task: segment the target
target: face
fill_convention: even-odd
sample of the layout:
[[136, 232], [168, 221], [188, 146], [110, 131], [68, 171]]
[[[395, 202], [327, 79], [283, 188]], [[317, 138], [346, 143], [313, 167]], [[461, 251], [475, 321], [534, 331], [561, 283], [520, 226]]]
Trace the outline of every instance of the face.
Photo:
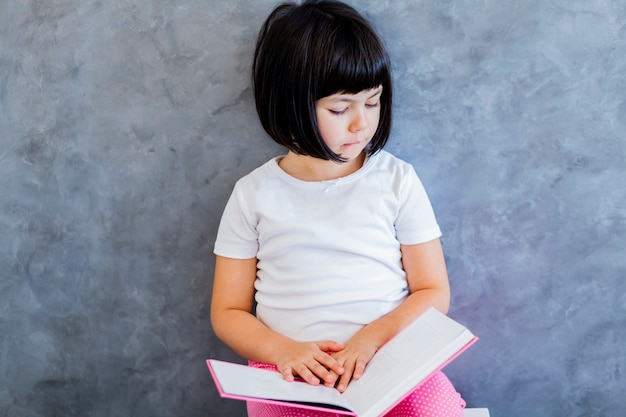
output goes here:
[[320, 132], [327, 146], [335, 153], [348, 160], [352, 160], [358, 157], [372, 138], [378, 127], [380, 115], [380, 98], [382, 91], [382, 86], [362, 91], [356, 94], [337, 93], [320, 99], [316, 101], [316, 115]]

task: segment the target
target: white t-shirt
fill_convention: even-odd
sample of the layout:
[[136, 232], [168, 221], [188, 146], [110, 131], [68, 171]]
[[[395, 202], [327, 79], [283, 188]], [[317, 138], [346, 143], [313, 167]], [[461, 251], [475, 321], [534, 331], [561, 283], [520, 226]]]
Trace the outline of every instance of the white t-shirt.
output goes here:
[[274, 158], [238, 181], [226, 206], [219, 228], [214, 253], [221, 256], [242, 259], [257, 257], [258, 272], [255, 283], [258, 318], [270, 328], [296, 340], [305, 341], [334, 340], [343, 343], [363, 326], [395, 309], [408, 295], [406, 277], [402, 267], [400, 245], [424, 243], [439, 237], [441, 233], [425, 190], [411, 165], [384, 151], [366, 159], [362, 168], [353, 174], [336, 180], [317, 182], [300, 181], [285, 172], [277, 165], [281, 157]]

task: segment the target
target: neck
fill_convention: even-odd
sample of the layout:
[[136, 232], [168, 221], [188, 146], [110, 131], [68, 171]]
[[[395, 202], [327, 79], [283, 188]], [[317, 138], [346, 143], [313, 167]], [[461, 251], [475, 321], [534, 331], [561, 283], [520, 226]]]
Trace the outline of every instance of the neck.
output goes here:
[[287, 155], [279, 161], [279, 165], [286, 173], [298, 179], [305, 181], [319, 181], [332, 180], [348, 176], [361, 168], [365, 160], [365, 154], [364, 152], [354, 159], [341, 163], [316, 158], [308, 156], [299, 155], [290, 151]]

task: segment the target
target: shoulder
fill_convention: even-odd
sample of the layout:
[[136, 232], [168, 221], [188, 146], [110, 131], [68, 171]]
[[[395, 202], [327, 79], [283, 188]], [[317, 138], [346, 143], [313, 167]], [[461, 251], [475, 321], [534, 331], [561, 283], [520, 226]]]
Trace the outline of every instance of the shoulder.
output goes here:
[[394, 170], [407, 170], [414, 171], [413, 166], [409, 162], [405, 161], [394, 155], [384, 150], [382, 150], [377, 153], [371, 157], [371, 162], [376, 166], [380, 168], [386, 168]]
[[382, 150], [371, 157], [370, 163], [372, 164], [371, 169], [376, 172], [383, 173], [391, 178], [395, 181], [404, 182], [407, 180], [413, 181], [412, 180], [417, 179], [417, 175], [413, 165], [386, 151]]
[[241, 178], [235, 183], [235, 191], [251, 191], [258, 190], [261, 186], [269, 181], [276, 176], [276, 168], [278, 168], [278, 164], [277, 162], [279, 157], [275, 157], [266, 162]]

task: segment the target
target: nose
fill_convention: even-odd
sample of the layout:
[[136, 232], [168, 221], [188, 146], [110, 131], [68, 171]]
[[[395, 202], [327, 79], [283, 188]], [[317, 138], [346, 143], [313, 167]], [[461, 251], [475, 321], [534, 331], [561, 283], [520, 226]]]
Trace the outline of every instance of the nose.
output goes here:
[[369, 124], [365, 113], [365, 109], [360, 109], [355, 112], [353, 117], [351, 120], [349, 128], [351, 132], [357, 132], [367, 128], [368, 124]]

